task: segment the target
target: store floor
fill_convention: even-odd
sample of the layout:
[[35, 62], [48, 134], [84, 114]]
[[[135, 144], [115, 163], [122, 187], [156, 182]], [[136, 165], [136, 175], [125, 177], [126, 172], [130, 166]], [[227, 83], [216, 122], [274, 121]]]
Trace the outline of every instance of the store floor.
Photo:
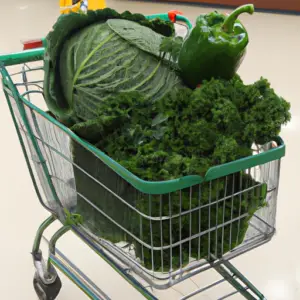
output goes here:
[[[271, 242], [232, 261], [236, 267], [265, 294], [266, 298], [272, 300], [300, 300], [300, 240], [299, 236], [300, 226], [300, 205], [299, 196], [300, 174], [300, 75], [300, 16], [260, 13], [256, 13], [252, 16], [244, 15], [241, 18], [249, 33], [250, 39], [247, 56], [238, 72], [245, 82], [253, 82], [262, 76], [268, 78], [276, 92], [292, 103], [292, 121], [282, 131], [281, 135], [286, 143], [286, 157], [283, 159], [277, 213], [277, 233]], [[1, 92], [0, 97], [0, 123], [2, 143], [0, 152], [1, 180], [1, 205], [0, 230], [1, 234], [0, 251], [1, 259], [0, 298], [7, 300], [29, 300], [36, 299], [32, 284], [34, 270], [30, 253], [34, 235], [38, 226], [48, 214], [40, 205], [35, 194], [5, 99]], [[0, 31], [0, 53], [7, 53], [21, 50], [21, 40], [45, 36], [58, 16], [59, 10], [57, 0], [11, 0], [1, 4]], [[70, 257], [113, 299], [142, 299], [142, 296], [85, 246], [71, 233], [57, 245]], [[177, 4], [162, 4], [147, 2], [137, 2], [109, 0], [107, 5], [120, 11], [128, 10], [148, 14], [166, 12], [172, 9], [179, 9], [194, 22], [197, 15], [213, 10], [209, 7], [193, 6]], [[58, 300], [77, 300], [86, 299], [85, 295], [62, 275], [63, 287]], [[204, 293], [194, 299], [217, 299], [228, 291], [228, 286], [222, 284], [213, 291]], [[170, 293], [160, 297], [164, 299], [177, 299], [181, 294], [171, 289]], [[198, 284], [208, 281], [211, 272], [199, 275], [196, 280]], [[238, 294], [231, 299], [243, 299]]]

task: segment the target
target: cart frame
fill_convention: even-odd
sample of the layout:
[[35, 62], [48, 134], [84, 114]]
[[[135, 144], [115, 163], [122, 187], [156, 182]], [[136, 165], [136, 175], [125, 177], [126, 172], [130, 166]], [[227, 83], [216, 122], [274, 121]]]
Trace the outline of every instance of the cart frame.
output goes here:
[[[80, 239], [88, 245], [115, 270], [144, 296], [148, 299], [158, 299], [138, 279], [148, 280], [145, 276], [133, 272], [135, 268], [129, 269], [125, 266], [128, 260], [120, 261], [120, 256], [108, 250], [97, 242], [92, 236], [87, 235], [81, 226], [81, 216], [70, 213], [61, 203], [52, 182], [48, 182], [52, 195], [60, 209], [56, 210], [46, 205], [41, 195], [28, 152], [11, 100], [15, 99], [17, 109], [24, 123], [25, 128], [34, 147], [38, 154], [43, 171], [49, 179], [49, 171], [38, 144], [26, 115], [25, 106], [45, 116], [43, 111], [24, 98], [30, 94], [27, 85], [26, 71], [23, 67], [21, 73], [27, 92], [20, 95], [15, 84], [11, 79], [6, 67], [43, 60], [45, 40], [37, 44], [41, 47], [22, 52], [0, 56], [0, 67], [2, 76], [3, 88], [29, 171], [34, 186], [41, 205], [51, 213], [50, 217], [42, 223], [37, 233], [32, 250], [32, 254], [36, 272], [34, 279], [34, 288], [41, 299], [55, 299], [61, 287], [61, 283], [54, 266], [59, 269], [68, 277], [91, 299], [110, 299], [107, 295], [102, 291], [56, 248], [57, 240], [70, 230], [76, 234]], [[275, 233], [275, 229], [271, 228], [268, 234], [264, 234], [262, 239], [257, 241], [251, 245], [221, 259], [214, 258], [205, 265], [201, 266], [201, 270], [191, 272], [186, 279], [208, 268], [213, 268], [224, 278], [204, 287], [199, 287], [180, 299], [188, 299], [225, 281], [229, 282], [235, 289], [235, 291], [218, 299], [225, 299], [239, 292], [247, 299], [266, 299], [228, 260], [261, 245], [269, 241]], [[225, 176], [241, 168], [241, 164], [246, 168], [250, 168], [256, 165], [274, 161], [278, 161], [278, 173], [280, 168], [280, 159], [285, 155], [285, 145], [278, 136], [275, 140], [278, 146], [273, 149], [268, 149], [268, 153], [257, 154], [255, 161], [248, 159], [221, 168], [212, 169], [208, 176], [211, 181], [221, 175]], [[44, 232], [55, 220], [59, 220], [63, 225], [54, 235], [49, 242], [49, 257], [46, 263], [39, 248]], [[51, 122], [76, 139], [79, 139], [65, 127], [50, 116], [46, 116]], [[178, 16], [178, 20], [186, 23], [188, 28], [191, 28], [191, 22], [183, 16]], [[168, 14], [151, 15], [147, 18], [157, 18], [168, 19]], [[145, 185], [140, 188], [147, 192], [151, 187]], [[161, 187], [159, 192], [164, 192], [165, 187]], [[275, 180], [279, 181], [279, 172]], [[165, 189], [172, 189], [171, 185]], [[155, 289], [160, 287], [154, 285]]]

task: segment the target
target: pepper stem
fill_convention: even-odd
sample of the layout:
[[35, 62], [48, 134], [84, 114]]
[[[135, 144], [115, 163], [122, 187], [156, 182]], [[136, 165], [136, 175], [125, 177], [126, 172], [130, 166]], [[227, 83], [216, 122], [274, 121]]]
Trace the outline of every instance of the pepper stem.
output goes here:
[[234, 10], [225, 20], [222, 27], [225, 32], [230, 33], [233, 31], [233, 27], [235, 22], [239, 16], [241, 14], [247, 12], [245, 13], [253, 14], [254, 12], [254, 5], [250, 4], [249, 4], [238, 7]]

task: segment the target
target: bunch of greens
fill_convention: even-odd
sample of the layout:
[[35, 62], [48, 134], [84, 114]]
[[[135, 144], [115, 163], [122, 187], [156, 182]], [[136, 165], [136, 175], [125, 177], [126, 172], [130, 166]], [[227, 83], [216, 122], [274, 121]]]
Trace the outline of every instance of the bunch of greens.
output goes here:
[[44, 95], [49, 110], [64, 124], [69, 125], [97, 117], [93, 110], [108, 98], [125, 91], [138, 91], [143, 94], [145, 98], [154, 99], [164, 96], [171, 90], [181, 87], [181, 80], [175, 71], [170, 68], [170, 63], [160, 58], [160, 46], [163, 39], [174, 35], [174, 24], [169, 21], [163, 21], [158, 19], [150, 20], [140, 14], [133, 14], [127, 11], [121, 14], [109, 8], [103, 10], [89, 11], [85, 14], [74, 13], [61, 15], [46, 38], [47, 46], [45, 50], [45, 60]]
[[[264, 144], [272, 140], [279, 132], [281, 128], [290, 118], [290, 104], [275, 93], [266, 79], [262, 78], [253, 84], [246, 86], [237, 75], [231, 80], [212, 80], [203, 83], [201, 87], [193, 91], [187, 88], [172, 92], [155, 102], [150, 102], [137, 92], [123, 93], [104, 102], [95, 112], [97, 117], [74, 125], [70, 128], [81, 137], [93, 144], [138, 177], [150, 181], [174, 179], [187, 175], [204, 175], [210, 167], [252, 155], [251, 147], [253, 143]], [[217, 180], [165, 195], [146, 195], [139, 192], [108, 167], [93, 154], [77, 143], [73, 143], [74, 162], [88, 174], [79, 169], [74, 169], [77, 189], [79, 193], [77, 211], [83, 216], [85, 224], [94, 234], [114, 242], [127, 241], [135, 245], [135, 251], [146, 267], [164, 271], [177, 268], [189, 261], [189, 255], [198, 259], [208, 257], [210, 253], [220, 256], [241, 243], [248, 227], [248, 222], [255, 212], [265, 204], [266, 185], [255, 181], [250, 175], [242, 171]], [[111, 191], [144, 214], [156, 218], [152, 221], [136, 212], [118, 199]], [[149, 246], [142, 246], [133, 236], [137, 237]], [[176, 216], [171, 219], [161, 220], [162, 216]], [[105, 215], [98, 212], [90, 203], [102, 210]], [[194, 208], [194, 212], [185, 214], [183, 212]], [[120, 229], [109, 217], [125, 229]], [[226, 196], [226, 201], [217, 201]], [[102, 185], [92, 179], [89, 175], [99, 181]], [[228, 225], [217, 227], [224, 222]], [[187, 243], [180, 244], [185, 238]]]
[[289, 103], [277, 95], [270, 86], [267, 80], [263, 78], [251, 85], [245, 85], [239, 77], [235, 76], [231, 81], [219, 80], [213, 80], [203, 83], [202, 87], [193, 91], [187, 88], [169, 94], [158, 101], [150, 103], [137, 93], [124, 93], [105, 102], [98, 111], [99, 117], [74, 125], [71, 129], [77, 134], [95, 145], [137, 176], [147, 180], [167, 180], [193, 174], [204, 175], [209, 167], [221, 164], [251, 155], [251, 147], [253, 143], [260, 144], [265, 144], [278, 135], [282, 125], [290, 119]]

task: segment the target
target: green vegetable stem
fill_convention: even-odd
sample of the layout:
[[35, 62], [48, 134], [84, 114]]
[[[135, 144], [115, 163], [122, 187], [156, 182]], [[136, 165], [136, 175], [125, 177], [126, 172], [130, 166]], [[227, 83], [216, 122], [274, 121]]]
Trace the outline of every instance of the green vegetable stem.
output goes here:
[[224, 23], [223, 26], [222, 25], [224, 31], [228, 33], [232, 33], [234, 28], [234, 25], [237, 19], [240, 14], [246, 12], [250, 14], [253, 14], [254, 12], [254, 7], [251, 3], [250, 5], [246, 5], [242, 6], [239, 7], [235, 10], [226, 18]]

